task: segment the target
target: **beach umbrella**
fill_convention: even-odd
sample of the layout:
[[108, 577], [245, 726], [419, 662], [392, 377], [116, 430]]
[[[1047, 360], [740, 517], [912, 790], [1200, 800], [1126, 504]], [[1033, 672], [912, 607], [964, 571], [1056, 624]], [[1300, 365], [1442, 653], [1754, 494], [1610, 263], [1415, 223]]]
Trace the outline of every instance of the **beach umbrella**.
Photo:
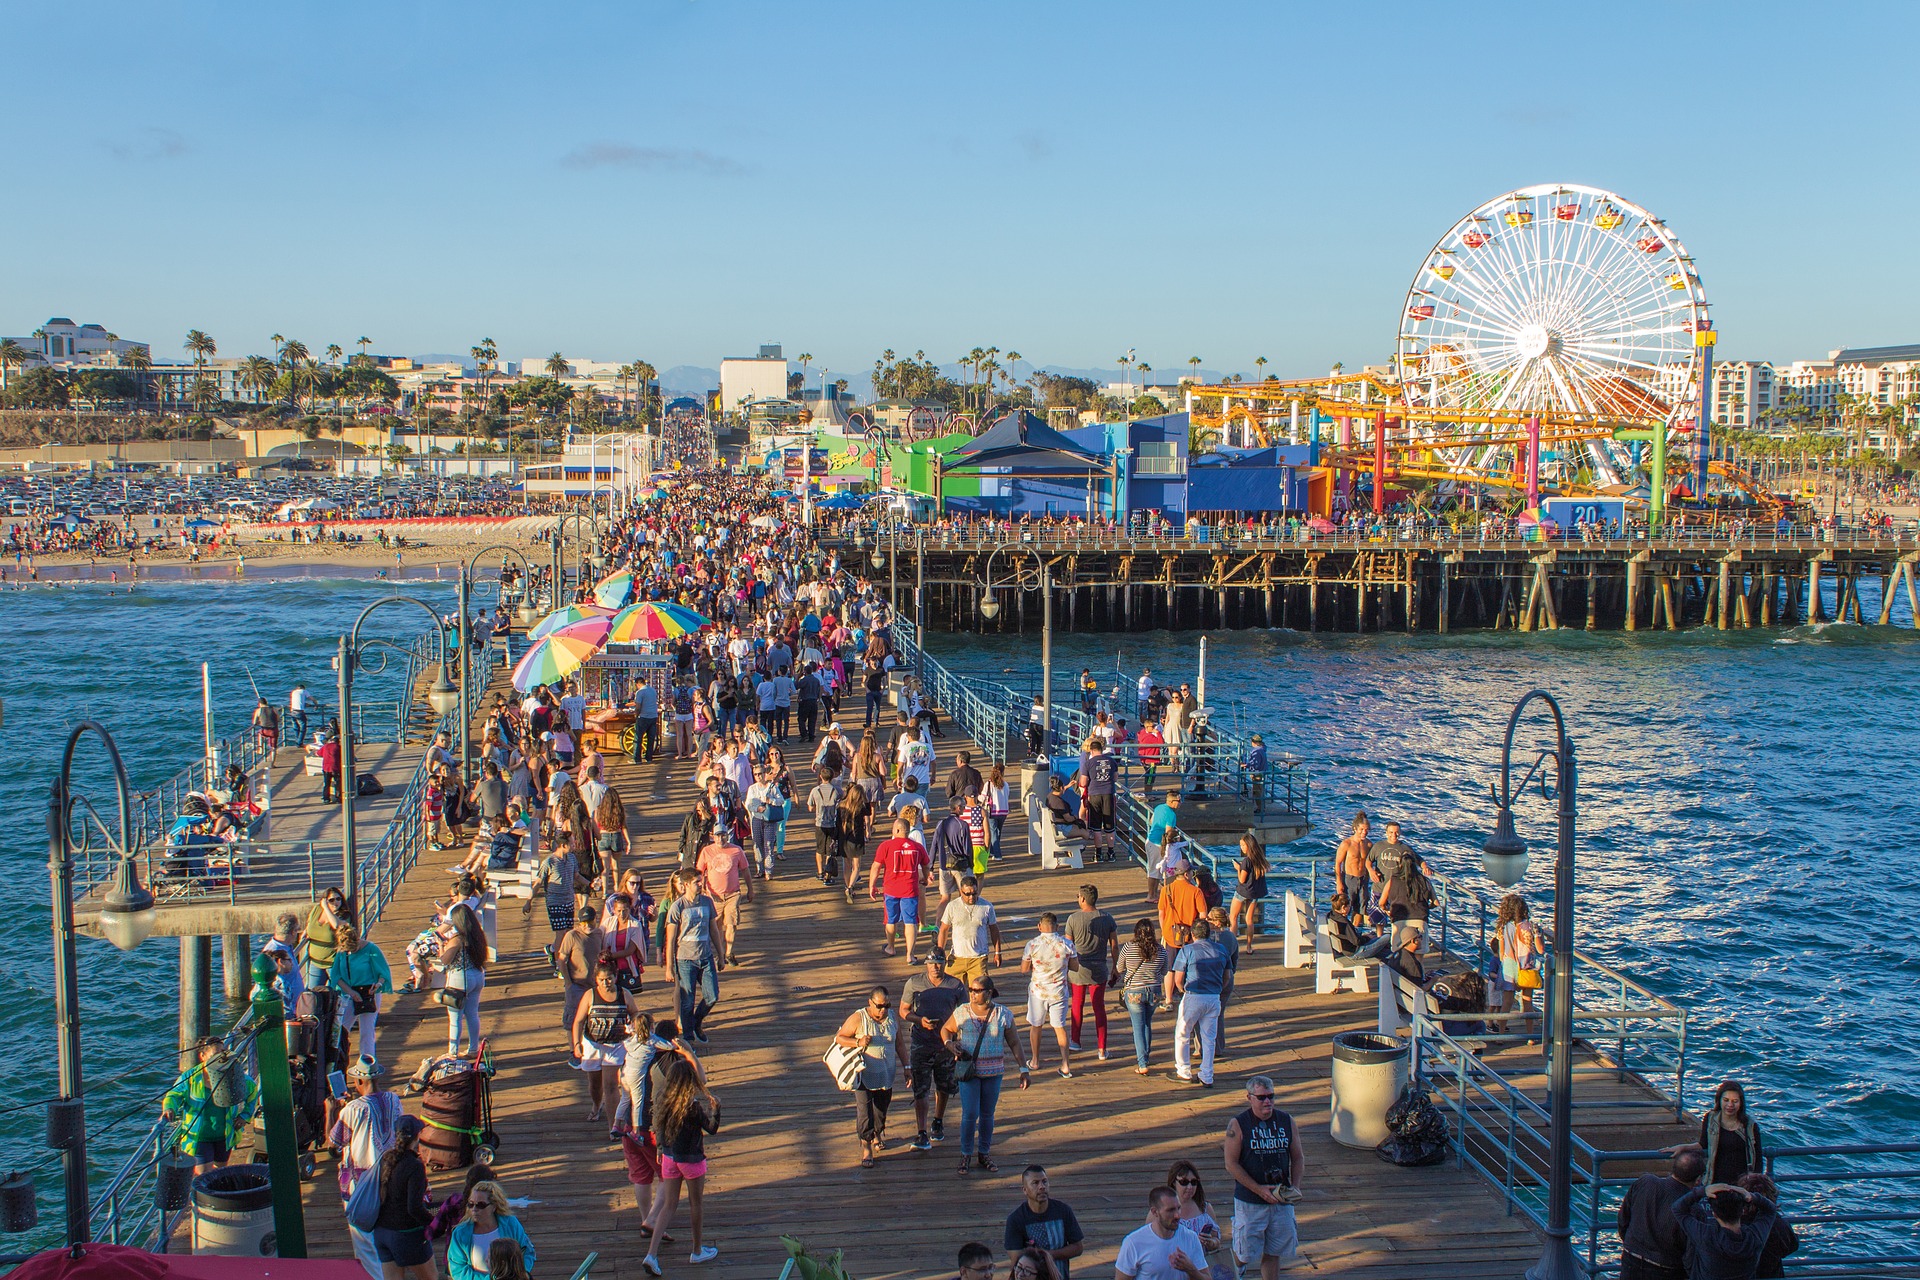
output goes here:
[[633, 643], [641, 641], [675, 639], [696, 632], [712, 622], [694, 610], [669, 602], [642, 602], [623, 610], [613, 617], [606, 639], [611, 643]]
[[197, 518], [186, 522], [184, 527], [188, 529], [193, 529], [216, 528], [220, 527], [217, 522], [210, 520]]
[[579, 669], [601, 646], [584, 638], [562, 634], [550, 634], [533, 645], [514, 668], [512, 682], [517, 691], [526, 692], [537, 686], [555, 683]]
[[635, 581], [633, 571], [622, 569], [603, 579], [594, 589], [594, 598], [601, 605], [614, 610], [621, 608], [632, 594]]
[[612, 616], [613, 610], [594, 605], [582, 604], [570, 604], [547, 615], [528, 632], [528, 640], [536, 641], [555, 631], [588, 618], [603, 618]]
[[595, 614], [550, 630], [542, 639], [561, 637], [586, 641], [597, 648], [605, 646], [613, 615], [608, 614]]

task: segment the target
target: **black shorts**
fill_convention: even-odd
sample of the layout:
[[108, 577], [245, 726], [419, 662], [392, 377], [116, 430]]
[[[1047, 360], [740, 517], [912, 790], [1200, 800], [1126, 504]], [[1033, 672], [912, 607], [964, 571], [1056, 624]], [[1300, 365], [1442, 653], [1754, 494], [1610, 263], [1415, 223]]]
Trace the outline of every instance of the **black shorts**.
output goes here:
[[909, 1063], [912, 1076], [912, 1095], [917, 1100], [924, 1100], [937, 1088], [940, 1095], [949, 1096], [958, 1091], [955, 1075], [955, 1060], [951, 1052], [943, 1046], [928, 1046], [915, 1042], [910, 1045]]
[[1087, 826], [1090, 831], [1110, 831], [1114, 829], [1115, 821], [1114, 796], [1110, 794], [1089, 795], [1084, 799], [1088, 816]]
[[376, 1227], [372, 1234], [377, 1256], [381, 1262], [394, 1264], [401, 1267], [420, 1266], [433, 1261], [434, 1249], [427, 1240], [424, 1228], [400, 1230]]

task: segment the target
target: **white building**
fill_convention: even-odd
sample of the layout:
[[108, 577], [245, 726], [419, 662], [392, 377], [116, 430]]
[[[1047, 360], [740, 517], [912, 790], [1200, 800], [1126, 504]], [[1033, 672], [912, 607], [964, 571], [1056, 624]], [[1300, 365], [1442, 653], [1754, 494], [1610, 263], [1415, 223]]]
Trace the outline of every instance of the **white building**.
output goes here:
[[787, 398], [788, 365], [778, 344], [761, 345], [757, 357], [723, 357], [720, 368], [720, 392], [722, 409], [727, 412], [739, 412], [748, 401], [783, 400]]
[[120, 356], [138, 350], [150, 351], [149, 344], [121, 339], [97, 323], [77, 324], [65, 317], [52, 317], [31, 336], [17, 336], [11, 339], [39, 359], [30, 361], [29, 366], [44, 364], [59, 368], [96, 363], [111, 363]]
[[1765, 361], [1730, 360], [1716, 363], [1713, 372], [1713, 390], [1710, 402], [1711, 419], [1716, 425], [1747, 430], [1764, 421], [1776, 402], [1776, 372], [1773, 365]]
[[1835, 375], [1834, 361], [1830, 358], [1825, 360], [1797, 360], [1776, 369], [1777, 391], [1782, 402], [1796, 402], [1807, 413], [1817, 418], [1837, 414], [1839, 385]]
[[656, 439], [650, 433], [595, 433], [575, 432], [567, 441], [560, 461], [531, 464], [522, 469], [526, 494], [601, 499], [616, 513], [624, 511], [639, 493], [651, 490], [650, 476], [656, 465]]

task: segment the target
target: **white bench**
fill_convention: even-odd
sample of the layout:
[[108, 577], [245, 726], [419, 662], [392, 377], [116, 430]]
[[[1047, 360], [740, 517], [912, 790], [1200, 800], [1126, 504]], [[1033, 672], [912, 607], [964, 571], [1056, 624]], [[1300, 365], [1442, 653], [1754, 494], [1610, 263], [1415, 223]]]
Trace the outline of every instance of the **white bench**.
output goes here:
[[1411, 1010], [1417, 1006], [1425, 1017], [1436, 1022], [1443, 1014], [1438, 1004], [1426, 989], [1417, 985], [1391, 966], [1382, 963], [1380, 970], [1378, 1013], [1378, 1034], [1385, 1036], [1393, 1036], [1411, 1028]]
[[1289, 889], [1284, 895], [1285, 911], [1282, 964], [1285, 969], [1304, 968], [1312, 964], [1313, 946], [1311, 941], [1314, 932], [1307, 904]]
[[1317, 994], [1325, 995], [1344, 990], [1364, 994], [1369, 991], [1369, 970], [1377, 966], [1377, 961], [1340, 957], [1334, 950], [1326, 916], [1320, 916], [1315, 927], [1315, 989]]
[[1073, 869], [1077, 870], [1083, 867], [1084, 837], [1061, 838], [1053, 820], [1037, 796], [1029, 796], [1027, 813], [1030, 842], [1037, 836], [1041, 870]]

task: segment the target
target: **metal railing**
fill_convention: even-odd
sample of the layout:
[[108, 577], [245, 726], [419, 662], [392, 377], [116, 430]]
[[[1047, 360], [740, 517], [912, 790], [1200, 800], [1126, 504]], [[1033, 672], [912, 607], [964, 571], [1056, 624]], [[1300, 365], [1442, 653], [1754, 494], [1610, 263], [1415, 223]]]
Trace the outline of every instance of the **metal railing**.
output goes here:
[[[1920, 1153], [1920, 1143], [1791, 1145], [1767, 1151], [1767, 1170], [1781, 1189], [1781, 1210], [1802, 1238], [1800, 1251], [1786, 1258], [1786, 1274], [1825, 1278], [1911, 1276], [1920, 1260], [1912, 1229], [1920, 1214], [1909, 1207], [1920, 1180], [1920, 1163], [1896, 1159]], [[1481, 1057], [1474, 1048], [1486, 1037], [1456, 1037], [1417, 1009], [1413, 1014], [1416, 1077], [1446, 1113], [1456, 1165], [1473, 1169], [1499, 1191], [1509, 1207], [1545, 1230], [1551, 1166], [1551, 1117], [1549, 1109]], [[1640, 1173], [1665, 1167], [1671, 1155], [1664, 1149], [1606, 1150], [1595, 1147], [1576, 1131], [1572, 1136], [1570, 1171], [1574, 1192], [1570, 1209], [1578, 1262], [1587, 1276], [1604, 1277], [1620, 1273], [1617, 1213], [1623, 1195]], [[1804, 1201], [1791, 1198], [1797, 1189], [1809, 1193]], [[1632, 1166], [1616, 1175], [1608, 1167]]]

